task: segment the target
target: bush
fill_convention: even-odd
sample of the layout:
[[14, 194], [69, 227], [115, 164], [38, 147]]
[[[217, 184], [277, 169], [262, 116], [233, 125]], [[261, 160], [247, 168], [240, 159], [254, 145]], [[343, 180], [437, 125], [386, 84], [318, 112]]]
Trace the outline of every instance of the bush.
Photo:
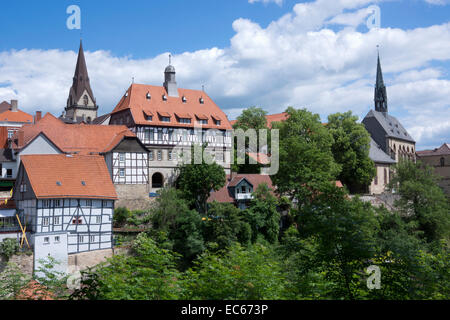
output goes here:
[[0, 243], [0, 254], [4, 256], [5, 258], [9, 260], [10, 257], [19, 251], [19, 244], [17, 240], [15, 239], [4, 239], [2, 243]]

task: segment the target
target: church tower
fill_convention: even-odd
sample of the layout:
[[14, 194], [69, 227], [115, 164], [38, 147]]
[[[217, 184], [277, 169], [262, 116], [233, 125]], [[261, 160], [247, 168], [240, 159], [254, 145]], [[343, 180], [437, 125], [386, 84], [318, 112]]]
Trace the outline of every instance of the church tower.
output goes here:
[[79, 123], [83, 121], [90, 124], [97, 116], [98, 107], [91, 88], [82, 44], [80, 40], [80, 45], [76, 67], [72, 86], [70, 89], [69, 96], [67, 100], [67, 105], [63, 114], [62, 120], [69, 123]]
[[165, 75], [165, 81], [163, 85], [165, 88], [168, 95], [168, 96], [173, 97], [177, 97], [179, 96], [178, 91], [176, 79], [176, 73], [175, 69], [171, 64], [171, 57], [169, 54], [169, 64], [166, 68], [164, 73]]
[[386, 113], [388, 112], [387, 98], [387, 94], [385, 85], [384, 84], [383, 77], [379, 55], [378, 54], [377, 73], [376, 79], [375, 94], [375, 111]]

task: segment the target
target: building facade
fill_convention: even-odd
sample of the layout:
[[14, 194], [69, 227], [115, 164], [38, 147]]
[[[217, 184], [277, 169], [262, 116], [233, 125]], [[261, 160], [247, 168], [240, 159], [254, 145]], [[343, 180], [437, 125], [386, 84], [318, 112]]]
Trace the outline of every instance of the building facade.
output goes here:
[[423, 163], [433, 167], [436, 174], [441, 177], [439, 184], [448, 197], [450, 197], [450, 143], [444, 143], [441, 147], [431, 150], [418, 151], [416, 152], [418, 160], [419, 160]]

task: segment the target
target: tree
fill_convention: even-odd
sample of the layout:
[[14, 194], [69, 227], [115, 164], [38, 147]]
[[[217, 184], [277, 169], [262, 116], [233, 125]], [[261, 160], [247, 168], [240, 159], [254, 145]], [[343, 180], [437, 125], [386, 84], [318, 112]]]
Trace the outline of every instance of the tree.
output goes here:
[[212, 253], [208, 251], [204, 254], [195, 262], [195, 266], [187, 271], [184, 278], [186, 293], [184, 299], [219, 300], [250, 300], [283, 299], [285, 294], [284, 289], [285, 278], [281, 271], [281, 267], [275, 253], [270, 248], [260, 245], [255, 245], [248, 248], [245, 248], [236, 243], [224, 251]]
[[[207, 201], [212, 191], [217, 191], [225, 185], [226, 177], [223, 167], [215, 163], [209, 164], [204, 161], [200, 164], [196, 164], [192, 161], [191, 163], [182, 165], [179, 169], [179, 176], [177, 180], [177, 187], [182, 192], [185, 199], [196, 208], [199, 212], [204, 213], [208, 212]], [[195, 152], [191, 151], [192, 158]]]
[[342, 169], [338, 177], [352, 192], [357, 192], [364, 189], [373, 179], [375, 175], [375, 167], [373, 161], [369, 158], [370, 142], [370, 136], [363, 124], [357, 123], [359, 117], [352, 115], [351, 110], [350, 112], [333, 114], [328, 117], [327, 128], [332, 135], [334, 140], [332, 147], [333, 156], [336, 162], [341, 165]]
[[179, 282], [180, 274], [176, 269], [178, 256], [169, 250], [159, 248], [154, 241], [143, 233], [136, 238], [133, 247], [133, 255], [128, 257], [123, 255], [117, 255], [102, 264], [95, 269], [83, 274], [83, 278], [81, 282], [81, 289], [74, 292], [71, 299], [112, 300], [168, 300], [177, 299], [181, 294], [182, 289]]
[[401, 160], [394, 168], [392, 177], [389, 186], [389, 190], [394, 190], [399, 194], [400, 199], [394, 203], [405, 221], [414, 225], [414, 230], [419, 233], [421, 237], [429, 243], [431, 248], [439, 246], [441, 238], [448, 241], [450, 233], [450, 227], [449, 202], [442, 190], [438, 184], [438, 178], [434, 173], [433, 168], [423, 164], [405, 160]]
[[248, 244], [251, 238], [251, 230], [249, 225], [243, 218], [241, 210], [237, 208], [231, 203], [222, 203], [214, 202], [210, 204], [208, 216], [203, 218], [203, 231], [205, 242], [209, 242], [210, 247], [213, 243], [217, 244], [216, 250], [225, 249], [235, 242], [239, 242], [244, 245]]
[[0, 300], [15, 300], [22, 290], [31, 280], [31, 276], [27, 275], [22, 272], [17, 264], [9, 262], [4, 270], [0, 274]]
[[263, 236], [269, 243], [275, 243], [278, 239], [280, 228], [280, 215], [277, 210], [277, 199], [271, 192], [267, 184], [260, 184], [253, 194], [254, 198], [252, 199], [248, 208], [244, 213], [246, 221], [249, 223], [252, 229], [252, 242], [254, 243], [259, 235]]
[[331, 150], [333, 139], [329, 131], [322, 125], [319, 115], [311, 113], [304, 109], [300, 110], [296, 110], [291, 107], [286, 110], [289, 116], [287, 120], [283, 122], [274, 124], [274, 128], [280, 129], [280, 149], [279, 172], [271, 178], [280, 194], [290, 195], [291, 199], [295, 197], [299, 203], [307, 201], [316, 190], [320, 189], [320, 185], [324, 182], [336, 181], [335, 180], [340, 171], [340, 167], [334, 160]]

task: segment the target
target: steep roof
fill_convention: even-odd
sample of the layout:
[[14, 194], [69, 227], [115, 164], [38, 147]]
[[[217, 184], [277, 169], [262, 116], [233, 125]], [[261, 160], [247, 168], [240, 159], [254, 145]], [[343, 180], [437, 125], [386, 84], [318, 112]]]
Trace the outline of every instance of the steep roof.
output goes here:
[[[34, 125], [24, 125], [15, 135], [13, 139], [16, 143], [16, 148], [21, 149], [34, 139], [38, 135], [42, 132], [61, 150], [68, 153], [78, 153], [82, 154], [97, 153], [102, 153], [107, 152], [114, 148], [124, 137], [137, 137], [125, 126], [114, 125], [108, 126], [80, 124], [66, 124], [49, 113], [47, 113], [39, 122]], [[24, 140], [21, 144], [18, 140], [21, 132], [23, 132]]]
[[[414, 139], [412, 138], [406, 130], [396, 118], [386, 113], [380, 112], [374, 110], [370, 110], [369, 112], [363, 120], [363, 124], [365, 119], [374, 118], [380, 125], [383, 129], [387, 137], [399, 139], [415, 143]], [[366, 128], [369, 132], [371, 131], [366, 124]]]
[[4, 101], [0, 103], [0, 113], [2, 113], [6, 111], [11, 109], [11, 105], [8, 102]]
[[80, 45], [78, 55], [75, 73], [74, 72], [73, 84], [69, 92], [73, 93], [73, 103], [76, 103], [81, 97], [85, 89], [93, 100], [95, 99], [91, 88], [89, 79], [88, 72], [83, 49], [82, 43], [80, 40]]
[[36, 197], [40, 199], [53, 198], [74, 198], [97, 199], [117, 199], [117, 195], [114, 187], [107, 167], [103, 157], [96, 155], [25, 155], [21, 157], [21, 161], [29, 179], [31, 186]]
[[229, 188], [237, 185], [244, 179], [253, 185], [253, 190], [256, 190], [259, 185], [263, 183], [266, 183], [270, 189], [274, 190], [270, 176], [266, 175], [254, 174], [238, 174], [233, 176], [231, 179], [231, 175], [227, 175], [226, 179], [226, 183], [224, 187], [219, 190], [212, 193], [210, 195], [208, 202], [212, 202], [214, 201], [231, 203], [235, 201], [234, 197], [231, 194]]
[[104, 115], [103, 115], [96, 118], [92, 121], [92, 124], [103, 124], [109, 117], [110, 119], [111, 114], [109, 113]]
[[[202, 125], [203, 128], [212, 129], [232, 130], [231, 125], [226, 115], [205, 92], [199, 90], [177, 89], [180, 97], [173, 97], [169, 96], [164, 86], [155, 86], [140, 84], [132, 84], [115, 108], [111, 114], [112, 115], [125, 110], [130, 110], [135, 124], [169, 127], [194, 127], [196, 119], [209, 119], [208, 124]], [[183, 123], [178, 123], [177, 117], [182, 118], [186, 117], [191, 119], [191, 124]], [[158, 115], [163, 116], [170, 116], [170, 122], [162, 122]], [[152, 121], [146, 120], [145, 115], [152, 115]], [[221, 124], [218, 127], [213, 120], [220, 120]], [[162, 100], [164, 95], [166, 96], [166, 101]], [[204, 103], [200, 103], [200, 99], [203, 99]], [[187, 99], [183, 103], [183, 97]], [[150, 99], [147, 98], [149, 93]]]
[[442, 146], [433, 150], [429, 150], [417, 151], [416, 154], [420, 157], [435, 156], [446, 155], [450, 155], [450, 144], [448, 143], [444, 143]]
[[370, 143], [369, 158], [376, 163], [380, 163], [393, 164], [397, 163], [391, 157], [384, 152], [372, 138], [370, 138]]
[[8, 110], [1, 113], [0, 114], [0, 121], [16, 122], [27, 123], [33, 123], [33, 116], [29, 114], [19, 110], [15, 112], [11, 111], [12, 110]]

